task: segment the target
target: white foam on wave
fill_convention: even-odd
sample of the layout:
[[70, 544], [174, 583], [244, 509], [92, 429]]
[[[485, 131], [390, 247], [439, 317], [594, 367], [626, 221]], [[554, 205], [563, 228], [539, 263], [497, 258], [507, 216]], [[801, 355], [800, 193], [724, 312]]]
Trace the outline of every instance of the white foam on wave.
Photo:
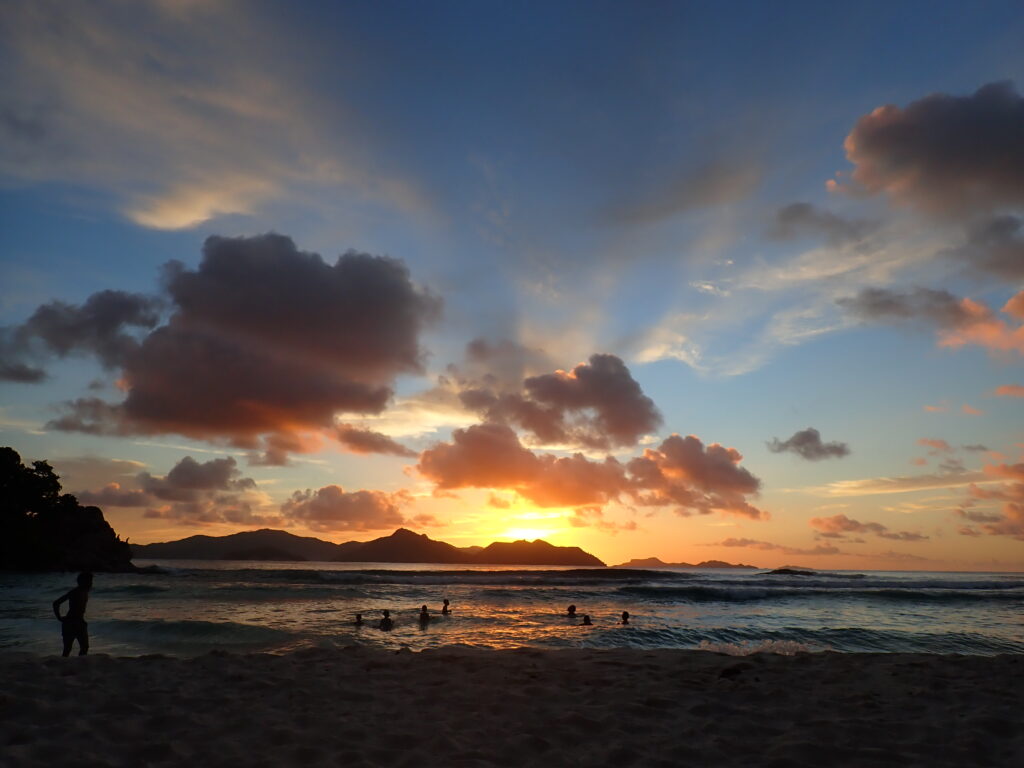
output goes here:
[[745, 656], [757, 653], [770, 653], [789, 656], [799, 653], [820, 652], [828, 649], [792, 640], [765, 639], [758, 641], [732, 642], [718, 643], [702, 640], [697, 649], [736, 656]]

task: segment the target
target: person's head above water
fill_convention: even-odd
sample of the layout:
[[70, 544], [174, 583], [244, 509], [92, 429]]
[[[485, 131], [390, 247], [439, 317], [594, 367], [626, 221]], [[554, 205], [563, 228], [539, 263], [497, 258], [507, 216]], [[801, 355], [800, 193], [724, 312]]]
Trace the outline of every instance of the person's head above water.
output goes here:
[[422, 605], [421, 608], [421, 613], [426, 613], [428, 612], [428, 608], [427, 605]]
[[93, 584], [93, 574], [90, 572], [82, 572], [78, 574], [76, 581], [79, 587], [90, 589]]
[[443, 598], [443, 605], [448, 606], [450, 603], [449, 599], [445, 598], [444, 600]]
[[390, 615], [390, 611], [387, 609], [383, 609], [382, 613], [384, 618], [388, 618]]
[[584, 625], [591, 625], [591, 620], [589, 615], [587, 614], [583, 614], [582, 619], [583, 626]]
[[575, 615], [576, 613], [576, 607], [574, 604], [570, 604], [567, 609], [567, 614], [571, 616]]
[[628, 611], [623, 611], [621, 615], [621, 618], [622, 624], [627, 624], [629, 621], [630, 615]]

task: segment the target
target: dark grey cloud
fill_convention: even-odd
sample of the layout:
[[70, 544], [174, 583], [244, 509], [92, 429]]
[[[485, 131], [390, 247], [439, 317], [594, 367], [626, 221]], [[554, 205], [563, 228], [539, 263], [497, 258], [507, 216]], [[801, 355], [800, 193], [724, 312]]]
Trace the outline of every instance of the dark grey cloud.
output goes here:
[[127, 328], [152, 329], [159, 321], [161, 303], [156, 297], [111, 290], [106, 290], [91, 295], [82, 305], [76, 305], [55, 301], [39, 306], [23, 324], [5, 329], [0, 334], [0, 379], [32, 383], [42, 380], [46, 376], [39, 364], [52, 357], [64, 357], [77, 353], [94, 355], [103, 366], [110, 369], [120, 366], [139, 345], [138, 337], [127, 332]]
[[368, 454], [373, 453], [410, 458], [415, 458], [418, 454], [387, 435], [368, 429], [356, 427], [349, 424], [338, 424], [335, 433], [339, 442], [352, 452], [362, 454]]
[[419, 345], [419, 331], [439, 315], [441, 301], [413, 283], [402, 261], [349, 251], [330, 264], [314, 253], [299, 251], [288, 236], [269, 234], [250, 238], [208, 237], [198, 269], [192, 270], [175, 261], [166, 266], [163, 279], [173, 312], [167, 322], [151, 332], [121, 360], [121, 377], [127, 392], [124, 402], [112, 404], [89, 397], [66, 404], [65, 414], [51, 422], [51, 428], [109, 434], [176, 433], [199, 439], [227, 440], [236, 445], [256, 449], [264, 440], [264, 463], [283, 463], [288, 446], [301, 445], [297, 433], [331, 429], [335, 413], [380, 413], [390, 400], [395, 375], [422, 370], [423, 353]]
[[837, 299], [837, 304], [852, 315], [865, 322], [887, 323], [910, 321], [923, 321], [945, 328], [956, 328], [971, 324], [978, 318], [966, 310], [960, 299], [947, 291], [917, 287], [908, 292], [899, 292], [881, 288], [867, 287], [854, 296]]
[[860, 118], [844, 142], [848, 158], [855, 167], [851, 177], [859, 188], [869, 194], [885, 192], [893, 198], [935, 215], [964, 216], [1024, 205], [1024, 101], [1009, 82], [991, 82], [967, 97], [933, 93], [902, 108], [892, 105], [880, 107]]
[[942, 256], [962, 264], [971, 271], [989, 274], [1008, 280], [1020, 281], [1024, 276], [1024, 222], [1017, 216], [1001, 215], [973, 223], [968, 229], [966, 243], [958, 248], [947, 249], [940, 252]]
[[774, 438], [766, 444], [768, 448], [772, 453], [793, 453], [809, 461], [816, 461], [829, 458], [841, 458], [850, 454], [850, 447], [845, 443], [836, 441], [824, 443], [817, 429], [809, 427], [795, 433], [784, 441]]
[[524, 430], [541, 443], [577, 445], [597, 449], [636, 445], [642, 436], [655, 431], [662, 423], [662, 417], [652, 400], [646, 396], [621, 359], [611, 354], [596, 354], [569, 371], [559, 371], [526, 377], [516, 391], [502, 391], [498, 383], [485, 378], [472, 382], [458, 381], [458, 397], [463, 407], [478, 412], [489, 422], [512, 425]]
[[811, 236], [824, 238], [831, 246], [842, 246], [862, 241], [877, 229], [877, 223], [863, 220], [850, 220], [803, 202], [798, 202], [786, 206], [778, 210], [769, 233], [777, 239], [788, 240]]

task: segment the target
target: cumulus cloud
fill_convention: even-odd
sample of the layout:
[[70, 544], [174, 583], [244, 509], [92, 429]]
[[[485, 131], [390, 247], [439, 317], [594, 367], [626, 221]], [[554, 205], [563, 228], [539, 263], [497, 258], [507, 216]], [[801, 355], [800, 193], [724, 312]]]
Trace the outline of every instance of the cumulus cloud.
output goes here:
[[1024, 205], [1024, 123], [1024, 101], [1009, 82], [987, 83], [970, 96], [934, 94], [910, 103], [905, 109], [894, 105], [881, 106], [859, 119], [845, 141], [846, 156], [855, 167], [851, 175], [856, 189], [869, 194], [885, 193], [896, 200], [933, 214], [960, 216]]
[[774, 238], [784, 240], [796, 239], [810, 236], [824, 238], [827, 243], [835, 247], [858, 243], [863, 240], [877, 229], [877, 223], [861, 220], [851, 220], [804, 202], [797, 202], [777, 210], [770, 232]]
[[670, 436], [656, 449], [648, 449], [624, 465], [611, 456], [597, 462], [578, 453], [565, 458], [536, 453], [523, 446], [515, 432], [507, 425], [487, 423], [453, 431], [451, 443], [440, 443], [422, 453], [417, 467], [421, 475], [433, 482], [438, 489], [481, 488], [512, 490], [540, 507], [599, 507], [623, 497], [643, 506], [673, 506], [681, 515], [721, 511], [758, 519], [768, 518], [766, 513], [751, 505], [746, 498], [757, 494], [761, 482], [738, 463], [743, 459], [737, 451], [715, 444], [706, 446], [695, 436]]
[[735, 514], [753, 519], [768, 519], [769, 513], [752, 506], [746, 497], [757, 496], [761, 481], [740, 464], [743, 456], [734, 448], [727, 448], [718, 444], [706, 445], [694, 435], [683, 437], [675, 433], [664, 440], [657, 449], [646, 448], [642, 456], [631, 460], [627, 465], [633, 484], [632, 493], [637, 503], [644, 505], [675, 505], [677, 513], [684, 515], [692, 513], [707, 514], [716, 510]]
[[153, 297], [111, 290], [105, 290], [92, 295], [80, 306], [57, 301], [42, 305], [21, 325], [0, 330], [0, 379], [25, 382], [36, 382], [45, 379], [45, 371], [35, 365], [51, 357], [65, 357], [73, 353], [92, 354], [107, 369], [119, 367], [138, 346], [138, 337], [127, 332], [127, 328], [151, 329], [159, 322], [160, 301]]
[[273, 525], [281, 522], [279, 517], [267, 511], [268, 502], [251, 478], [243, 477], [234, 458], [226, 457], [200, 462], [186, 455], [165, 476], [156, 476], [148, 472], [140, 472], [133, 478], [109, 482], [97, 490], [78, 491], [75, 495], [84, 503], [100, 506], [145, 508], [144, 517], [198, 524], [225, 523]]
[[789, 438], [783, 441], [776, 438], [766, 444], [768, 448], [773, 453], [791, 452], [809, 461], [816, 461], [829, 458], [841, 458], [851, 454], [848, 444], [836, 441], [826, 443], [822, 441], [819, 430], [809, 427], [795, 433]]
[[612, 354], [593, 354], [587, 363], [581, 363], [567, 372], [562, 370], [528, 377], [522, 381], [522, 391], [504, 391], [486, 383], [461, 388], [458, 396], [465, 407], [481, 414], [489, 422], [517, 426], [530, 434], [540, 443], [551, 445], [570, 445], [599, 449], [636, 445], [642, 436], [656, 430], [662, 424], [662, 417], [652, 400], [646, 396], [621, 359]]
[[827, 545], [818, 545], [811, 549], [791, 547], [765, 541], [746, 538], [728, 538], [713, 545], [717, 546], [747, 548], [765, 551], [777, 551], [784, 554], [795, 555], [829, 555], [844, 554], [841, 550], [833, 546]]
[[404, 519], [398, 507], [409, 500], [406, 494], [389, 494], [384, 492], [363, 490], [348, 492], [338, 485], [329, 485], [316, 490], [296, 491], [281, 507], [281, 514], [288, 521], [301, 524], [314, 531], [372, 531], [402, 526]]
[[881, 538], [902, 541], [921, 541], [928, 540], [929, 536], [907, 531], [891, 531], [883, 524], [871, 522], [861, 522], [850, 518], [843, 514], [838, 514], [828, 517], [815, 517], [810, 520], [809, 524], [830, 538], [846, 538], [848, 534], [872, 534]]
[[421, 329], [437, 317], [441, 301], [413, 284], [404, 265], [398, 260], [349, 251], [329, 264], [317, 254], [299, 251], [289, 237], [271, 234], [252, 237], [207, 239], [199, 266], [194, 271], [175, 261], [167, 265], [163, 279], [174, 310], [167, 323], [156, 328], [123, 360], [121, 378], [127, 398], [115, 405], [92, 397], [69, 402], [64, 415], [50, 423], [52, 428], [103, 434], [144, 434], [175, 433], [199, 439], [227, 440], [239, 446], [257, 448], [260, 436], [282, 435], [269, 449], [266, 463], [280, 463], [282, 445], [298, 446], [302, 432], [330, 430], [335, 413], [380, 413], [392, 395], [391, 384], [397, 373], [422, 371]]
[[348, 424], [338, 424], [335, 429], [337, 440], [351, 452], [359, 454], [369, 454], [373, 453], [410, 458], [417, 458], [417, 453], [384, 434], [368, 429], [358, 427]]

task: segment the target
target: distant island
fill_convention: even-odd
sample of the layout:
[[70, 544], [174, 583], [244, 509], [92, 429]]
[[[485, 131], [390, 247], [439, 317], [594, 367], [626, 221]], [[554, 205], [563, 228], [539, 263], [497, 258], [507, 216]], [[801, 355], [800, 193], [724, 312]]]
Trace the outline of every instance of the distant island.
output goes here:
[[31, 466], [24, 465], [19, 454], [11, 447], [1, 447], [0, 452], [0, 570], [17, 571], [96, 571], [117, 572], [134, 571], [129, 544], [121, 539], [105, 519], [101, 510], [94, 506], [82, 506], [74, 495], [62, 493], [59, 478], [46, 461], [34, 461]]
[[743, 569], [758, 570], [757, 566], [742, 564], [733, 564], [718, 560], [708, 560], [693, 564], [683, 562], [669, 563], [662, 561], [656, 557], [638, 558], [613, 566], [615, 568], [631, 568], [638, 569], [661, 568], [704, 568]]
[[457, 564], [464, 565], [536, 565], [605, 566], [601, 560], [577, 547], [556, 546], [542, 540], [491, 543], [487, 546], [458, 547], [400, 527], [391, 535], [364, 542], [353, 541], [337, 544], [312, 537], [302, 537], [280, 530], [265, 529], [222, 536], [197, 535], [175, 541], [143, 545], [131, 544], [131, 552], [135, 558], [166, 559], [356, 562]]

